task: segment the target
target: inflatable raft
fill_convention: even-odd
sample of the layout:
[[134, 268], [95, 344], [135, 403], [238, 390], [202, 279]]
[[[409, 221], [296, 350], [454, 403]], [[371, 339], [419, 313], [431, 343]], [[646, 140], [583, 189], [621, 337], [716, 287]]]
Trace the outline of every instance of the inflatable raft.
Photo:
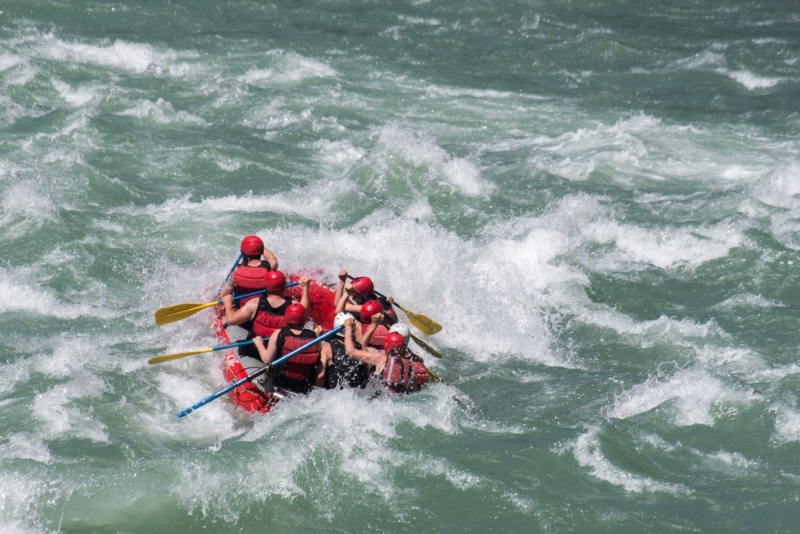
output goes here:
[[[308, 274], [302, 273], [312, 279], [309, 289], [310, 308], [308, 312], [310, 319], [317, 325], [321, 326], [324, 332], [332, 328], [335, 309], [334, 297], [336, 292]], [[278, 391], [271, 395], [262, 392], [252, 383], [248, 382], [231, 391], [232, 398], [236, 405], [249, 413], [266, 413], [286, 395]], [[226, 380], [232, 383], [245, 377], [250, 373], [259, 369], [264, 365], [261, 361], [254, 358], [244, 357], [240, 359], [234, 349], [229, 349], [224, 352], [223, 368]], [[226, 345], [233, 342], [224, 323], [224, 307], [218, 307], [214, 316], [214, 328], [217, 335]], [[285, 297], [299, 300], [301, 292], [299, 285], [286, 290]], [[244, 330], [237, 327], [229, 327], [238, 331], [237, 340], [243, 339]], [[292, 282], [300, 279], [301, 274], [294, 274], [289, 277]], [[313, 273], [318, 276], [322, 273]]]

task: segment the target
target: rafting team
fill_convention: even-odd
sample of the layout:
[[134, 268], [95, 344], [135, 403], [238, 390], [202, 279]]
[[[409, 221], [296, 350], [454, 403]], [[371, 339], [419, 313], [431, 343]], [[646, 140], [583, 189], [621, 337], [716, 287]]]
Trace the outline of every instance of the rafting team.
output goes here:
[[[409, 327], [398, 321], [391, 296], [379, 297], [375, 295], [372, 281], [366, 277], [356, 277], [347, 285], [348, 272], [344, 270], [338, 274], [339, 282], [334, 296], [336, 307], [333, 328], [344, 326], [329, 343], [312, 345], [296, 355], [261, 379], [252, 381], [262, 392], [271, 394], [275, 388], [303, 395], [315, 388], [335, 389], [363, 388], [378, 381], [388, 392], [400, 394], [415, 392], [428, 381], [428, 372], [421, 358], [408, 349]], [[297, 280], [302, 290], [299, 302], [286, 297], [287, 278], [278, 268], [278, 260], [258, 236], [250, 235], [241, 241], [242, 260], [219, 295], [224, 305], [227, 326], [238, 326], [248, 331], [248, 339], [254, 343], [239, 347], [239, 360], [245, 368], [268, 364], [314, 340], [320, 332], [305, 328], [309, 307], [309, 278], [304, 276]], [[238, 295], [266, 290], [266, 294], [237, 299]]]

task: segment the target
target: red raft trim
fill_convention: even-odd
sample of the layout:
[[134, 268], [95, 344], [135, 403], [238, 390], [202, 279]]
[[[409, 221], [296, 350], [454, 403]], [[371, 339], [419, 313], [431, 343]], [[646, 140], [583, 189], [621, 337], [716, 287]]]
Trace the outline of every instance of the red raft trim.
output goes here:
[[[309, 296], [310, 304], [309, 317], [325, 331], [332, 329], [335, 309], [335, 291], [317, 281], [312, 279], [309, 289]], [[280, 400], [276, 397], [271, 397], [258, 390], [254, 384], [248, 382], [231, 391], [234, 403], [250, 414], [258, 412], [263, 414], [269, 412]], [[223, 366], [225, 379], [230, 383], [246, 377], [247, 373], [236, 356], [234, 349], [226, 349]], [[224, 307], [220, 306], [216, 310], [214, 321], [214, 328], [218, 337], [226, 344], [232, 343], [223, 325], [224, 313]], [[299, 300], [301, 293], [301, 287], [288, 288], [286, 293], [287, 297]], [[295, 274], [290, 276], [291, 282], [299, 279], [301, 275]]]

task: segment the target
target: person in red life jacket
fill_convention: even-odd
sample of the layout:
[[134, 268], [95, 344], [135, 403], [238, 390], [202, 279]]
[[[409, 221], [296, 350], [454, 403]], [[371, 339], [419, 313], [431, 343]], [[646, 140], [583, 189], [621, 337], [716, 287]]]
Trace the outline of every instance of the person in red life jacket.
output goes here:
[[[320, 360], [320, 348], [318, 343], [296, 355], [274, 370], [272, 375], [274, 386], [282, 388], [296, 393], [308, 393], [315, 387], [323, 387], [325, 378], [324, 366]], [[301, 347], [316, 338], [315, 332], [304, 328], [307, 318], [306, 310], [301, 304], [293, 303], [288, 306], [284, 317], [287, 325], [274, 333], [265, 347], [261, 336], [254, 337], [254, 344], [263, 362], [267, 364]]]
[[351, 335], [356, 325], [355, 319], [346, 319], [345, 324], [345, 350], [347, 355], [374, 367], [372, 377], [377, 378], [386, 388], [390, 392], [398, 394], [406, 394], [419, 391], [420, 387], [427, 382], [428, 375], [421, 362], [413, 362], [407, 355], [407, 344], [403, 336], [395, 332], [388, 333], [384, 339], [382, 351], [371, 348], [365, 350], [355, 348]]
[[354, 278], [351, 284], [347, 285], [346, 282], [349, 271], [341, 270], [338, 276], [340, 281], [337, 287], [334, 301], [338, 303], [343, 295], [346, 294], [350, 297], [342, 310], [353, 314], [357, 316], [360, 312], [361, 306], [370, 300], [376, 300], [381, 303], [383, 313], [391, 317], [396, 320], [397, 316], [393, 306], [393, 296], [379, 297], [374, 293], [374, 284], [370, 278], [363, 276]]
[[[369, 378], [369, 366], [345, 354], [344, 332], [340, 331], [333, 340], [323, 345], [321, 349], [321, 360], [325, 369], [325, 389], [364, 388]], [[345, 312], [340, 312], [334, 319], [333, 327], [335, 328], [343, 325], [345, 320], [354, 318], [352, 314]], [[372, 319], [370, 327], [365, 334], [370, 337], [383, 318], [381, 314], [375, 314]], [[362, 349], [357, 329], [353, 329], [351, 333], [354, 337], [353, 343], [356, 349]]]
[[[276, 270], [278, 266], [278, 261], [275, 255], [265, 247], [263, 241], [258, 236], [249, 235], [242, 240], [240, 248], [242, 255], [242, 260], [234, 271], [233, 275], [221, 292], [219, 299], [231, 293], [235, 296], [247, 294], [264, 289], [264, 276], [266, 272]], [[237, 306], [241, 308], [247, 301], [258, 298], [254, 296], [239, 300]]]
[[[267, 293], [247, 302], [242, 308], [235, 309], [233, 305], [233, 295], [227, 295], [222, 299], [225, 307], [225, 319], [228, 326], [240, 326], [250, 332], [247, 338], [249, 340], [257, 336], [268, 338], [272, 336], [273, 332], [287, 325], [285, 318], [286, 311], [293, 301], [285, 297], [286, 281], [285, 275], [280, 271], [266, 271], [264, 283]], [[309, 277], [301, 277], [298, 281], [302, 289], [300, 303], [307, 310], [310, 302], [308, 293], [310, 281]], [[239, 347], [239, 356], [258, 357], [252, 344]]]
[[428, 381], [429, 375], [427, 367], [424, 365], [424, 361], [422, 357], [413, 352], [408, 347], [408, 342], [411, 334], [408, 326], [401, 322], [396, 322], [390, 327], [389, 332], [402, 335], [406, 343], [406, 356], [411, 361], [415, 371], [415, 376], [418, 383], [421, 386]]
[[[368, 343], [364, 343], [365, 335], [368, 328], [370, 328], [371, 319], [375, 314], [380, 314], [382, 321], [385, 317], [383, 307], [378, 300], [370, 300], [357, 307], [360, 311], [356, 312], [359, 318], [361, 326], [356, 333], [356, 340], [365, 345], [368, 344], [376, 348], [381, 348], [385, 335], [389, 333], [388, 328], [380, 323], [375, 329]], [[345, 286], [345, 291], [337, 303], [336, 314], [344, 312], [347, 308], [349, 300], [347, 296], [353, 292], [352, 285]]]

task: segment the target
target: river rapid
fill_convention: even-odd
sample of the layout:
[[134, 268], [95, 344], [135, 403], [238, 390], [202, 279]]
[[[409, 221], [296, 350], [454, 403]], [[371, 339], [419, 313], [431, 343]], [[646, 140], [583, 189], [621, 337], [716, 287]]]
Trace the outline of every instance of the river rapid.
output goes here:
[[[800, 329], [800, 14], [792, 2], [766, 1], [346, 1], [260, 2], [3, 0], [0, 11], [0, 529], [4, 534], [205, 532], [524, 532], [559, 533], [690, 532], [794, 533], [800, 520]], [[332, 283], [339, 268], [373, 277], [378, 290], [445, 325], [441, 333], [423, 338], [445, 356], [425, 362], [446, 380], [410, 397], [367, 399], [346, 391], [317, 391], [255, 418], [236, 408], [227, 395], [180, 420], [175, 414], [225, 386], [219, 352], [148, 366], [148, 357], [217, 345], [208, 311], [159, 328], [152, 315], [161, 305], [210, 301], [248, 233], [260, 235], [288, 273], [311, 267]]]

